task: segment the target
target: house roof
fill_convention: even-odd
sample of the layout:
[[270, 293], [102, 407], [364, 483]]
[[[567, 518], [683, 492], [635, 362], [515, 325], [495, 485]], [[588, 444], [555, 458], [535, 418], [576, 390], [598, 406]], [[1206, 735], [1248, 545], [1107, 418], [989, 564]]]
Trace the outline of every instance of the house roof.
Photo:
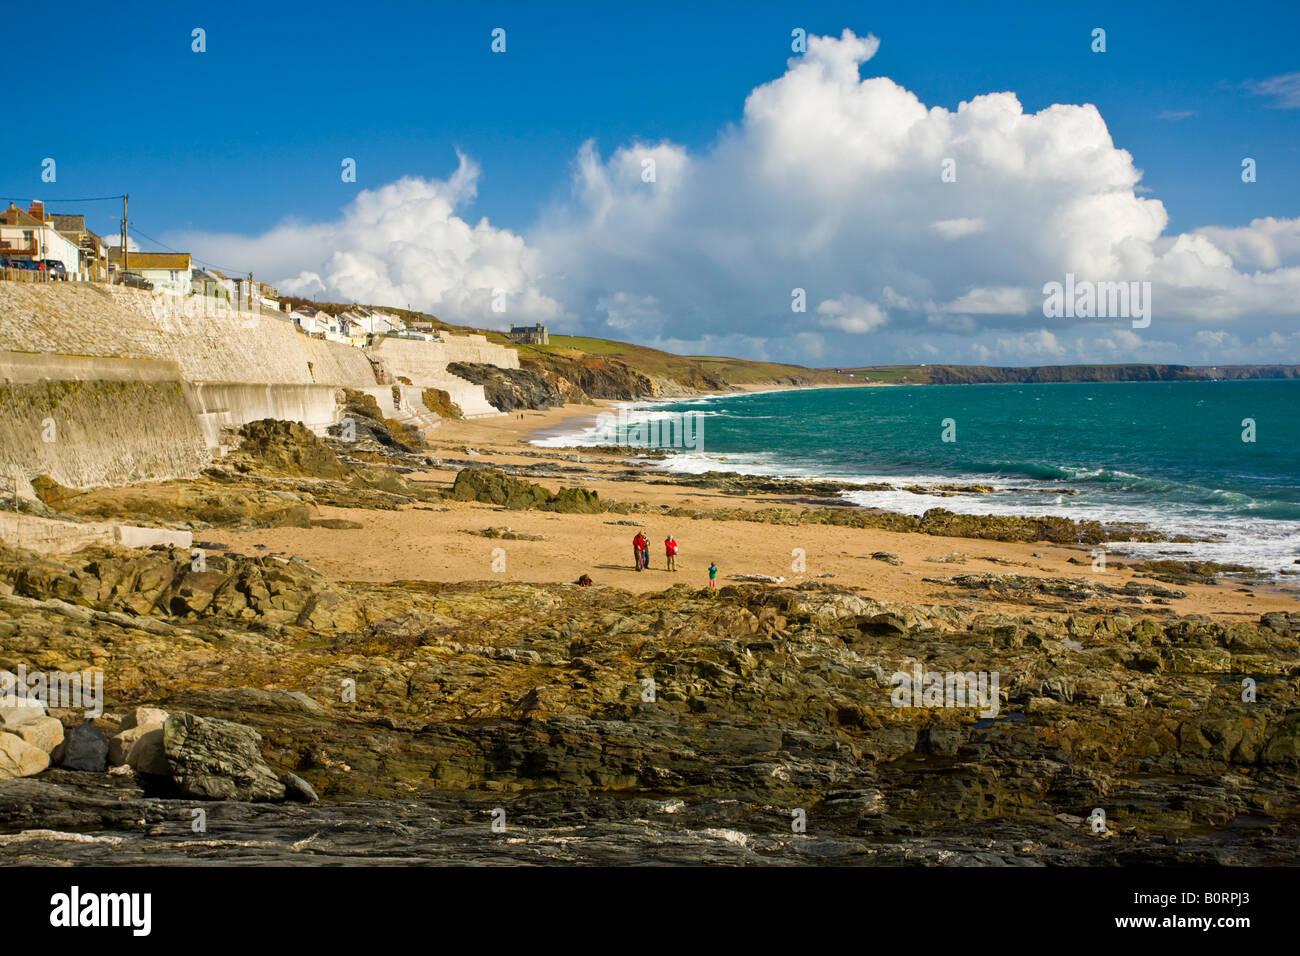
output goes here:
[[[129, 255], [128, 267], [133, 271], [144, 269], [175, 270], [187, 270], [191, 268], [191, 258], [189, 253], [147, 253], [131, 251]], [[109, 261], [121, 264], [121, 247], [114, 247], [109, 250]]]
[[85, 216], [78, 214], [48, 214], [53, 223], [56, 230], [62, 232], [75, 232], [80, 233], [86, 231]]
[[10, 207], [0, 213], [0, 224], [11, 226], [27, 225], [44, 226], [42, 222], [18, 207], [11, 202]]

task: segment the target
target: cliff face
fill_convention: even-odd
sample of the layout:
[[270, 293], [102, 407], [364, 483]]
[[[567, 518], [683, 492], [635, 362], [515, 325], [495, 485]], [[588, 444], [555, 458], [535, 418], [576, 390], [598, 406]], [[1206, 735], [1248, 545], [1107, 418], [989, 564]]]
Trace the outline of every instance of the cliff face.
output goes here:
[[582, 390], [587, 396], [597, 399], [630, 400], [655, 394], [654, 384], [649, 377], [634, 370], [621, 361], [594, 356], [587, 356], [580, 359], [548, 354], [525, 359], [521, 363], [523, 368], [545, 373], [550, 380], [562, 379]]
[[720, 376], [710, 373], [703, 369], [694, 367], [682, 370], [674, 370], [671, 376], [650, 376], [655, 395], [670, 397], [695, 394], [702, 392], [714, 392], [731, 390], [733, 386]]
[[1288, 365], [1254, 365], [1252, 366], [1229, 366], [1216, 368], [1208, 377], [1214, 379], [1291, 379], [1300, 378], [1300, 366]]
[[1136, 364], [1132, 365], [1110, 365], [1050, 366], [1023, 368], [945, 365], [927, 366], [929, 384], [1061, 383], [1183, 381], [1292, 378], [1300, 377], [1300, 366], [1226, 366], [1211, 368], [1178, 365]]

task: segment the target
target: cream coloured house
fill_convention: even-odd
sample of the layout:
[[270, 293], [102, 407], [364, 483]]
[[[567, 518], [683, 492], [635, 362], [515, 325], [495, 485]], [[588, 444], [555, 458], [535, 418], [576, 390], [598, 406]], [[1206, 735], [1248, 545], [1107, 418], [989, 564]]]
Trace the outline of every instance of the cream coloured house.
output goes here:
[[[155, 289], [163, 289], [183, 296], [191, 293], [193, 272], [190, 254], [186, 253], [149, 253], [132, 251], [127, 254], [127, 271], [134, 273], [153, 283]], [[116, 274], [122, 271], [121, 247], [111, 247], [108, 254], [110, 269]]]

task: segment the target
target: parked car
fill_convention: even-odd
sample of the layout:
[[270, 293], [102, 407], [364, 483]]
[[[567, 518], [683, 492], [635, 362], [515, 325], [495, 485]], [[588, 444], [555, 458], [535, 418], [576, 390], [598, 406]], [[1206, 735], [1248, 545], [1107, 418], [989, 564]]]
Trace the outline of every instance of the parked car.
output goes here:
[[48, 259], [40, 261], [52, 279], [67, 281], [68, 275], [66, 268], [63, 262], [59, 260]]
[[9, 257], [4, 260], [4, 266], [12, 269], [32, 271], [37, 271], [37, 263], [29, 259], [14, 257]]
[[129, 287], [147, 290], [151, 290], [155, 287], [152, 282], [145, 279], [137, 273], [128, 271], [119, 273], [117, 279], [117, 284], [125, 285]]

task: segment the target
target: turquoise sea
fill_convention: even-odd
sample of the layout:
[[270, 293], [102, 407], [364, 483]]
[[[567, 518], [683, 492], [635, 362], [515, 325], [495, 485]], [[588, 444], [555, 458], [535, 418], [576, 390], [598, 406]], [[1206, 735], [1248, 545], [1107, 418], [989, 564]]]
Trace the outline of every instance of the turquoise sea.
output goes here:
[[[1130, 546], [1122, 550], [1143, 554], [1186, 554], [1280, 570], [1300, 568], [1293, 563], [1300, 555], [1300, 380], [1269, 381], [864, 387], [752, 393], [628, 406], [627, 415], [652, 420], [692, 411], [701, 415], [699, 450], [683, 450], [664, 465], [674, 471], [718, 470], [892, 484], [978, 482], [996, 485], [996, 495], [940, 497], [899, 490], [850, 492], [845, 496], [856, 504], [918, 514], [933, 506], [974, 513], [1058, 514], [1076, 518], [1143, 522], [1161, 530], [1211, 539], [1193, 544]], [[1076, 490], [1078, 495], [1047, 494], [1029, 489]], [[1248, 419], [1254, 422], [1254, 441], [1243, 441]], [[566, 440], [595, 441], [591, 429]]]

